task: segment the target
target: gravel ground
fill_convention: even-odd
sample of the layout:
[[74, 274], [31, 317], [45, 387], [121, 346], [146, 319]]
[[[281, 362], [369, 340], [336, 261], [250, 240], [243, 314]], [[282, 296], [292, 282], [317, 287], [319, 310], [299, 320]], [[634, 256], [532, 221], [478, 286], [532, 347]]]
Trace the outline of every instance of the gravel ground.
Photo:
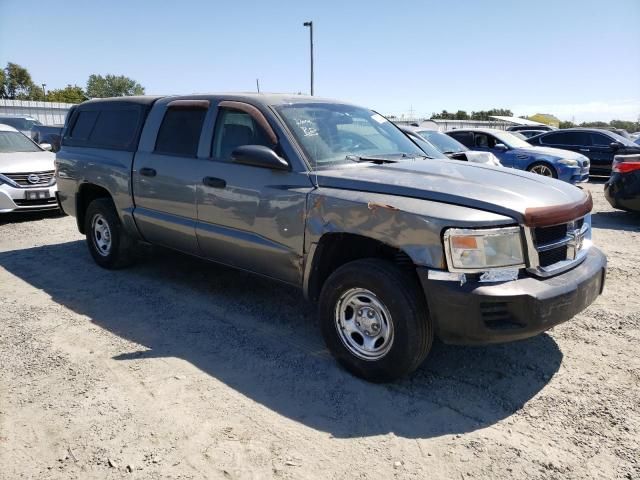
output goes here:
[[610, 259], [605, 294], [575, 319], [530, 340], [482, 348], [436, 346], [425, 364], [409, 379], [389, 385], [370, 385], [342, 371], [324, 349], [311, 308], [294, 289], [166, 251], [153, 251], [135, 267], [114, 273], [97, 268], [91, 259], [72, 218], [49, 215], [0, 217], [0, 479], [222, 478], [421, 479], [512, 478], [640, 478], [640, 217], [612, 210], [602, 196], [602, 182], [586, 186], [594, 194], [594, 239]]

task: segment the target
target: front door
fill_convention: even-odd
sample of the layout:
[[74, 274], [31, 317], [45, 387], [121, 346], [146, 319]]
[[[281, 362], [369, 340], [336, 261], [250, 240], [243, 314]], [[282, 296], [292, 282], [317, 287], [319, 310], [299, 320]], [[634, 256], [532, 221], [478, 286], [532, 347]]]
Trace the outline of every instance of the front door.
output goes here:
[[280, 152], [262, 126], [267, 119], [251, 105], [244, 111], [237, 109], [243, 106], [236, 103], [236, 108], [223, 107], [218, 109], [210, 160], [200, 166], [200, 181], [197, 186], [198, 221], [196, 230], [200, 247], [206, 257], [212, 260], [295, 284], [301, 283], [306, 198], [313, 185], [306, 172], [283, 171], [236, 163], [231, 160], [231, 152], [240, 145], [263, 145]]

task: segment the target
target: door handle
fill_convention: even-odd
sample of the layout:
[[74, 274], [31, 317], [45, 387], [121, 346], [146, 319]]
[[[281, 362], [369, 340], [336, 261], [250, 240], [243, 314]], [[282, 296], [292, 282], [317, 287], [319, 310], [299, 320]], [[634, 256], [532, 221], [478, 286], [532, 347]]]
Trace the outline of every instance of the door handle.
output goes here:
[[157, 173], [155, 169], [151, 168], [144, 167], [139, 170], [139, 173], [144, 176], [152, 177], [156, 176]]
[[589, 149], [581, 149], [583, 148], [579, 149], [580, 151], [584, 152], [588, 152], [591, 150]]
[[226, 182], [224, 179], [213, 177], [204, 177], [203, 180], [203, 184], [210, 187], [215, 188], [225, 188], [226, 186]]

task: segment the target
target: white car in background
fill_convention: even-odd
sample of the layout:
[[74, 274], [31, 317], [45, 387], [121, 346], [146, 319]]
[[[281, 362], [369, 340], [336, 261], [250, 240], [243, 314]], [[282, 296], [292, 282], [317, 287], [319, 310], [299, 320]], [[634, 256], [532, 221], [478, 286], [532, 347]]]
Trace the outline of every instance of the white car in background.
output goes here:
[[461, 143], [447, 135], [436, 130], [415, 128], [414, 132], [419, 135], [439, 151], [448, 157], [453, 159], [464, 160], [474, 163], [478, 163], [495, 166], [502, 166], [498, 158], [490, 152], [475, 151], [471, 150]]
[[29, 138], [11, 126], [0, 124], [0, 213], [16, 211], [25, 211], [57, 209], [58, 207], [56, 196], [57, 187], [54, 175], [54, 165], [55, 155], [46, 149], [51, 147], [46, 144], [38, 145]]

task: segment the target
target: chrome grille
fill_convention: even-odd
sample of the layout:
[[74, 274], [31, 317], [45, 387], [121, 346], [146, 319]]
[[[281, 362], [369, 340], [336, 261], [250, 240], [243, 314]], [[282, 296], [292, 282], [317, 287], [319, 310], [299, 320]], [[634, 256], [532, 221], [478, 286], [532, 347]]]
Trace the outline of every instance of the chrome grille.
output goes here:
[[543, 276], [547, 276], [564, 271], [582, 260], [591, 244], [591, 224], [590, 215], [568, 223], [546, 227], [540, 227], [528, 229], [527, 234], [527, 242], [529, 246], [529, 257], [530, 271]]
[[11, 180], [21, 187], [26, 187], [50, 185], [54, 182], [54, 170], [46, 171], [22, 173], [2, 173], [3, 176]]

